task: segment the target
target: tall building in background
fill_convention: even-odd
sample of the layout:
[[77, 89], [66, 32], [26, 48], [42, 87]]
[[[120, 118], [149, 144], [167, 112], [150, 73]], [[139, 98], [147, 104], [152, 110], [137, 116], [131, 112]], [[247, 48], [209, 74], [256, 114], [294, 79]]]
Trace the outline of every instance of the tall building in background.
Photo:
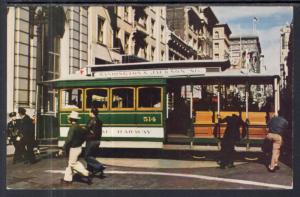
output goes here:
[[169, 31], [169, 36], [168, 34], [169, 41], [168, 39], [169, 56], [169, 60], [184, 60], [195, 59], [197, 55], [197, 50], [196, 50], [185, 41], [178, 36], [173, 32]]
[[213, 31], [213, 59], [217, 59], [215, 60], [222, 59], [229, 59], [230, 55], [230, 43], [229, 38], [231, 34], [231, 31], [228, 25], [226, 24], [218, 24], [214, 26]]
[[89, 64], [122, 63], [144, 61], [164, 61], [168, 59], [167, 44], [166, 8], [162, 6], [102, 6], [98, 6], [96, 7], [89, 7], [89, 33], [90, 31], [89, 42], [90, 50]]
[[286, 87], [287, 86], [287, 82], [288, 70], [287, 60], [289, 49], [288, 45], [290, 36], [291, 29], [291, 25], [286, 25], [280, 29], [280, 79], [281, 77], [280, 85], [280, 89], [282, 89]]
[[185, 42], [198, 53], [190, 58], [195, 59], [213, 59], [213, 43], [212, 36], [213, 28], [218, 22], [217, 18], [213, 12], [210, 7], [194, 6], [184, 6], [181, 5], [177, 6], [167, 6], [167, 24], [169, 29], [179, 38]]
[[247, 69], [250, 71], [248, 72], [260, 73], [261, 68], [260, 61], [262, 52], [260, 43], [259, 38], [258, 36], [250, 35], [243, 35], [241, 36], [234, 36], [230, 37], [230, 60], [233, 68], [242, 69]]

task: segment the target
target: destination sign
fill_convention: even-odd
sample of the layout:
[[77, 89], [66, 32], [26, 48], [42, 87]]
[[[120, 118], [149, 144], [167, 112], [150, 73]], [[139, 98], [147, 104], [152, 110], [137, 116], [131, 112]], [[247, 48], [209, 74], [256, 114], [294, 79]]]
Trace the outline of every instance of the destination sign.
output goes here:
[[177, 69], [169, 68], [161, 68], [163, 69], [135, 70], [129, 70], [109, 71], [97, 72], [93, 75], [96, 77], [111, 78], [115, 78], [134, 77], [167, 77], [178, 76], [197, 75], [204, 75], [207, 69], [203, 68], [179, 68], [181, 69], [175, 68]]

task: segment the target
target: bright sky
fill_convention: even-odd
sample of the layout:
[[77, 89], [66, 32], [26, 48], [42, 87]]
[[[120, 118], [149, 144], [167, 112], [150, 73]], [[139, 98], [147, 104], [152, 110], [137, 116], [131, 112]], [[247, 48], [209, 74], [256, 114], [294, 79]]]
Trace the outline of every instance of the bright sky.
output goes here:
[[266, 65], [268, 73], [272, 73], [279, 74], [280, 54], [280, 28], [292, 22], [293, 14], [293, 8], [289, 6], [249, 6], [245, 7], [241, 6], [223, 6], [221, 7], [211, 7], [221, 23], [227, 23], [232, 31], [232, 35], [239, 35], [241, 29], [241, 34], [252, 34], [252, 22], [254, 17], [258, 18], [258, 21], [256, 23], [256, 28], [260, 41], [262, 50], [262, 54], [265, 56], [264, 60], [264, 64]]

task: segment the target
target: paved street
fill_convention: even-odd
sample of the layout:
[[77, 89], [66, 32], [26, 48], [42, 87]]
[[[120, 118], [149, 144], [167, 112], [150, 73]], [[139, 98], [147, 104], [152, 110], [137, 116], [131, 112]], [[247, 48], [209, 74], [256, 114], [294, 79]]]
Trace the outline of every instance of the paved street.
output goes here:
[[[281, 169], [275, 173], [269, 173], [263, 165], [258, 160], [250, 161], [243, 159], [245, 157], [244, 153], [238, 153], [238, 156], [235, 168], [220, 170], [214, 160], [217, 152], [185, 151], [134, 150], [125, 150], [125, 151], [110, 149], [102, 152], [98, 159], [106, 165], [105, 178], [94, 177], [92, 185], [87, 185], [84, 180], [75, 182], [71, 185], [60, 185], [60, 178], [62, 178], [67, 162], [65, 158], [55, 158], [53, 152], [47, 152], [39, 156], [40, 160], [38, 163], [31, 165], [21, 163], [12, 165], [12, 158], [7, 156], [7, 187], [11, 189], [48, 189], [52, 188], [75, 189], [234, 189], [288, 189], [292, 187], [292, 169], [281, 162]], [[255, 158], [255, 154], [250, 157]]]

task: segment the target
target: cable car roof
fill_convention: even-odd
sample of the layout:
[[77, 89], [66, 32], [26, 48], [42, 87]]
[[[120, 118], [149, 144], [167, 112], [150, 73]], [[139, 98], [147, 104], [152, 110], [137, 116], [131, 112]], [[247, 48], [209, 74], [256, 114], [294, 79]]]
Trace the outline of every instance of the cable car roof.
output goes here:
[[89, 65], [86, 67], [91, 68], [91, 72], [107, 71], [116, 70], [122, 70], [126, 69], [127, 70], [144, 69], [165, 68], [185, 68], [189, 67], [189, 68], [193, 67], [198, 68], [219, 67], [220, 67], [222, 71], [227, 70], [230, 66], [230, 61], [228, 60], [179, 60], [175, 61], [171, 61], [149, 62], [127, 63], [115, 64], [111, 64], [93, 65]]
[[110, 64], [87, 66], [86, 70], [90, 69], [92, 76], [80, 75], [79, 73], [66, 76], [66, 77], [44, 82], [42, 83], [49, 83], [67, 81], [81, 81], [102, 80], [139, 79], [177, 79], [182, 79], [207, 81], [212, 80], [220, 82], [228, 83], [232, 80], [233, 83], [243, 83], [247, 79], [248, 83], [257, 80], [255, 83], [272, 83], [275, 78], [279, 78], [278, 75], [254, 73], [241, 69], [228, 69], [230, 66], [230, 60], [224, 60], [220, 61], [214, 60], [186, 60], [184, 61], [152, 62], [127, 63], [125, 64]]

